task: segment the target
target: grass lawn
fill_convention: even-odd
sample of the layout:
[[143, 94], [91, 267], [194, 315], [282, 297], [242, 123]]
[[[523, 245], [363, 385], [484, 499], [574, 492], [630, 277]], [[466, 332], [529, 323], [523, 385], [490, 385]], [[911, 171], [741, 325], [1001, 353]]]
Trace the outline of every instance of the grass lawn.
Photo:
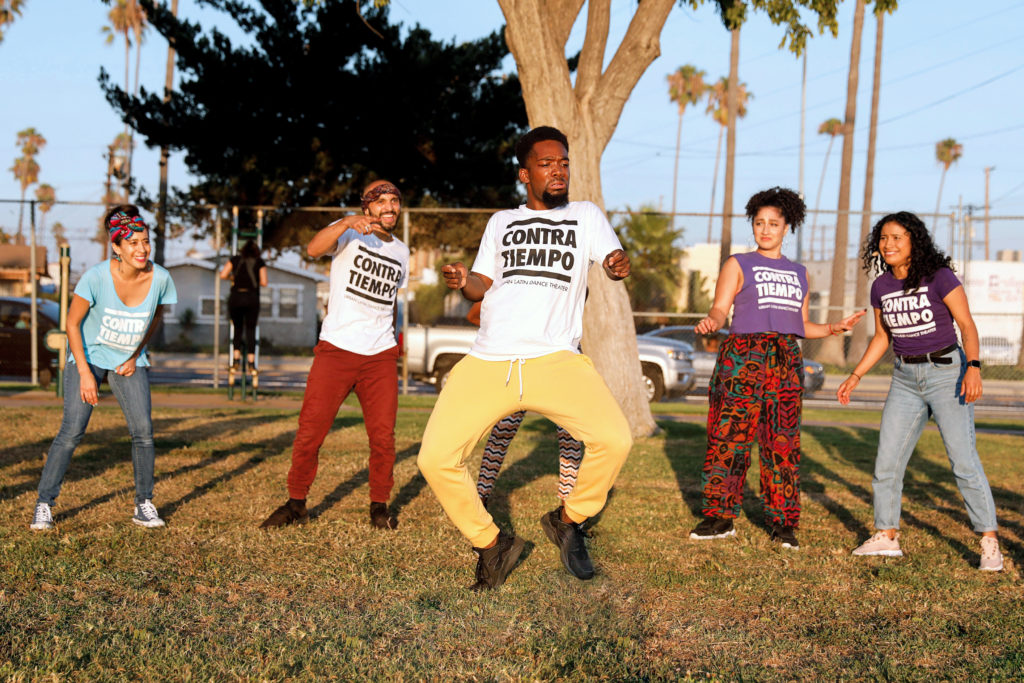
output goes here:
[[99, 408], [68, 472], [58, 507], [56, 533], [28, 531], [43, 455], [61, 420], [57, 407], [4, 408], [0, 428], [0, 679], [162, 680], [309, 679], [483, 680], [622, 679], [999, 679], [1024, 677], [1024, 595], [1019, 567], [1024, 561], [1024, 422], [991, 420], [978, 442], [998, 506], [1007, 571], [996, 575], [977, 572], [978, 550], [936, 430], [926, 430], [906, 476], [903, 527], [904, 559], [854, 558], [849, 553], [872, 529], [871, 476], [879, 414], [861, 411], [807, 411], [802, 472], [803, 506], [798, 552], [772, 546], [761, 521], [756, 463], [748, 477], [747, 499], [735, 539], [698, 543], [686, 539], [700, 512], [699, 476], [705, 439], [701, 406], [685, 408], [689, 421], [659, 420], [663, 433], [637, 442], [589, 544], [600, 573], [592, 582], [578, 582], [563, 569], [538, 520], [555, 502], [557, 449], [554, 429], [546, 420], [528, 418], [510, 452], [490, 506], [498, 522], [533, 542], [503, 589], [485, 594], [469, 593], [475, 558], [415, 469], [415, 456], [433, 397], [403, 403], [398, 417], [394, 504], [400, 527], [387, 533], [369, 527], [365, 432], [358, 412], [343, 410], [325, 444], [310, 501], [315, 520], [303, 527], [261, 533], [257, 524], [283, 501], [296, 413], [262, 408], [156, 409], [157, 505], [169, 526], [152, 532], [130, 524], [133, 493], [128, 435], [117, 406]]

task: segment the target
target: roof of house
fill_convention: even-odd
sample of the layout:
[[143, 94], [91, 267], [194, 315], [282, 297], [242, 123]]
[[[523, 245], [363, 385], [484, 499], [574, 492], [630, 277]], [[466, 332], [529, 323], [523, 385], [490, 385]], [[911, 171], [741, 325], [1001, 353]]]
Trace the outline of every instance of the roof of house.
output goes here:
[[[268, 270], [274, 270], [291, 274], [297, 276], [306, 278], [318, 282], [325, 282], [330, 281], [328, 277], [322, 274], [307, 270], [299, 267], [280, 264], [276, 264], [268, 262], [267, 265]], [[203, 258], [184, 257], [171, 260], [165, 263], [164, 267], [170, 270], [177, 267], [190, 266], [201, 268], [206, 270], [215, 271], [219, 268], [213, 261]]]

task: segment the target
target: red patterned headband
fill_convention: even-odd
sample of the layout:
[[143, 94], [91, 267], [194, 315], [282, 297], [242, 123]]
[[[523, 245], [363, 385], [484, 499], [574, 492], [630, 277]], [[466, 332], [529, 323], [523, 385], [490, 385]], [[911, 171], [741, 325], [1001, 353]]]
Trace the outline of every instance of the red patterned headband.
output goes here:
[[129, 236], [134, 232], [140, 232], [147, 229], [147, 225], [141, 216], [130, 216], [124, 212], [120, 211], [113, 214], [108, 221], [108, 230], [110, 234], [110, 239], [112, 243], [116, 243], [120, 239]]
[[361, 198], [361, 205], [364, 210], [374, 201], [384, 194], [394, 194], [401, 202], [401, 194], [398, 188], [389, 182], [385, 182], [367, 191]]

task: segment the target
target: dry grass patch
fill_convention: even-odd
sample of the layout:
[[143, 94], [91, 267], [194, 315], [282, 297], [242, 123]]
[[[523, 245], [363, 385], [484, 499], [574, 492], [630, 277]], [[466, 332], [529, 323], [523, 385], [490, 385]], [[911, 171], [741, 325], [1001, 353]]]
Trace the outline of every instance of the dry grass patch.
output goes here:
[[158, 459], [156, 501], [169, 527], [153, 532], [131, 526], [132, 488], [129, 440], [117, 407], [99, 408], [70, 468], [56, 512], [58, 531], [35, 534], [27, 529], [42, 460], [60, 420], [59, 408], [10, 408], [0, 428], [0, 678], [145, 679], [453, 679], [490, 680], [631, 679], [1012, 678], [1024, 674], [1020, 563], [1024, 557], [1024, 467], [1019, 458], [1024, 436], [981, 434], [978, 439], [997, 501], [1008, 570], [997, 576], [976, 572], [977, 550], [936, 432], [926, 432], [907, 474], [903, 560], [851, 557], [848, 552], [871, 530], [871, 469], [878, 431], [861, 425], [878, 415], [858, 415], [854, 421], [804, 429], [802, 548], [794, 553], [772, 546], [762, 525], [755, 464], [736, 538], [698, 544], [685, 538], [699, 514], [704, 428], [699, 422], [662, 422], [664, 433], [637, 443], [590, 543], [600, 573], [592, 582], [580, 583], [565, 572], [537, 520], [556, 503], [557, 451], [554, 430], [546, 421], [528, 418], [513, 446], [491, 502], [497, 520], [531, 541], [523, 562], [500, 591], [482, 595], [469, 593], [474, 558], [417, 472], [414, 461], [428, 413], [419, 404], [399, 411], [394, 501], [400, 527], [389, 534], [369, 527], [365, 432], [358, 413], [343, 411], [324, 445], [310, 504], [317, 517], [304, 527], [261, 533], [256, 525], [283, 500], [296, 412], [257, 408], [155, 410]]

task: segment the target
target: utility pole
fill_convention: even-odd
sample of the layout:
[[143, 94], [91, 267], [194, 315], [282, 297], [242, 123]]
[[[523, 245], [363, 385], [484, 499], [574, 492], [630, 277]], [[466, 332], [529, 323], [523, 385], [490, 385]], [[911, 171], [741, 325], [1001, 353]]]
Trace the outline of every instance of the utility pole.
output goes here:
[[995, 169], [994, 165], [984, 169], [985, 175], [985, 195], [984, 218], [984, 231], [985, 253], [985, 261], [989, 260], [990, 256], [990, 205], [989, 201], [990, 179], [991, 171]]
[[[806, 103], [807, 67], [807, 47], [805, 46], [802, 58], [801, 114], [800, 115], [800, 148], [799, 161], [798, 184], [799, 196], [803, 200], [805, 196], [804, 189], [805, 136]], [[803, 263], [803, 239], [802, 237], [803, 227], [802, 225], [797, 228], [797, 248], [796, 259], [798, 263]]]

